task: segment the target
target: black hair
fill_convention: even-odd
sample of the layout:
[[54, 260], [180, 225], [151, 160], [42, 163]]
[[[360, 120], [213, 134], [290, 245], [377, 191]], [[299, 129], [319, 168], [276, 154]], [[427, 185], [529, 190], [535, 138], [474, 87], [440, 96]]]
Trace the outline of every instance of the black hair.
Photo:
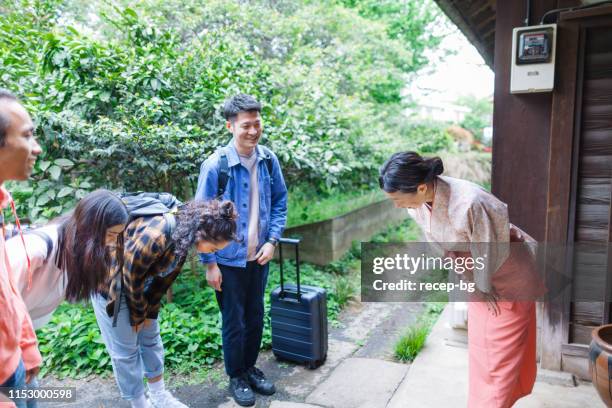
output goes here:
[[238, 94], [225, 101], [223, 108], [223, 114], [226, 120], [234, 122], [239, 113], [244, 112], [261, 112], [262, 105], [252, 96], [245, 94]]
[[230, 201], [223, 201], [213, 200], [207, 201], [195, 200], [188, 202], [182, 206], [176, 216], [176, 227], [172, 237], [175, 247], [174, 252], [179, 260], [185, 259], [191, 247], [198, 241], [205, 241], [217, 243], [238, 240], [236, 233], [237, 228], [236, 221], [238, 216], [234, 204]]
[[[70, 301], [85, 300], [99, 288], [107, 279], [110, 266], [110, 255], [106, 242], [106, 235], [108, 228], [128, 222], [129, 214], [125, 205], [117, 195], [108, 190], [100, 189], [89, 194], [80, 200], [73, 211], [59, 218], [56, 222], [60, 224], [59, 231], [57, 262], [58, 267], [65, 271], [67, 276], [66, 299]], [[117, 244], [116, 252], [119, 257], [123, 255], [123, 234], [119, 234]]]
[[[9, 118], [4, 114], [0, 110], [0, 147], [4, 146], [6, 135], [7, 130], [10, 124], [9, 122]], [[8, 90], [0, 87], [0, 101], [3, 100], [16, 101], [18, 100], [16, 96]]]
[[416, 191], [419, 185], [430, 182], [437, 176], [443, 173], [444, 169], [443, 162], [439, 157], [425, 158], [421, 156], [416, 152], [408, 151], [393, 154], [390, 159], [386, 161], [380, 169], [379, 180], [379, 185], [382, 190], [388, 193], [400, 192], [405, 193], [411, 193]]

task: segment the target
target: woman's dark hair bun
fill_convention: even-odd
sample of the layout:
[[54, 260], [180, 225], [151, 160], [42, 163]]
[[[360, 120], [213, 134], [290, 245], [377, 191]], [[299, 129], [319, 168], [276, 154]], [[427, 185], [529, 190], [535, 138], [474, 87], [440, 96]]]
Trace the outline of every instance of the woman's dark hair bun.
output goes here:
[[388, 161], [381, 167], [379, 175], [379, 185], [385, 192], [390, 193], [399, 191], [405, 193], [410, 193], [415, 192], [420, 184], [431, 182], [437, 176], [443, 173], [444, 169], [442, 159], [438, 157], [424, 158], [416, 152], [410, 151], [394, 153]]
[[435, 177], [443, 173], [444, 171], [444, 166], [442, 161], [440, 157], [431, 157], [433, 158], [426, 159], [428, 166], [429, 164], [430, 169], [430, 173], [428, 179], [431, 180]]

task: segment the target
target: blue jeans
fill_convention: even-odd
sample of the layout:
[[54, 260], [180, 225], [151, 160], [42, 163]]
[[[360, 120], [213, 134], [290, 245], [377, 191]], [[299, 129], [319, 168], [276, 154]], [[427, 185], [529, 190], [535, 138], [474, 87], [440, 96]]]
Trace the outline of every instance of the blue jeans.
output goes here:
[[[7, 380], [7, 381], [0, 385], [0, 387], [8, 387], [20, 389], [26, 389], [26, 372], [24, 364], [22, 360], [20, 359], [19, 363], [14, 373]], [[13, 401], [18, 408], [27, 408], [26, 400], [22, 399], [16, 399]]]
[[222, 335], [224, 360], [226, 372], [230, 378], [241, 376], [248, 369], [255, 365], [259, 352], [262, 338], [264, 322], [264, 293], [266, 287], [269, 265], [260, 266], [256, 261], [247, 262], [246, 268], [235, 267], [219, 264], [222, 275], [222, 292], [215, 292], [222, 316]]
[[114, 374], [122, 398], [128, 400], [136, 399], [145, 393], [143, 377], [154, 378], [164, 373], [164, 351], [157, 320], [153, 320], [149, 327], [142, 327], [138, 333], [134, 332], [129, 321], [129, 311], [125, 298], [121, 298], [120, 309], [116, 327], [112, 327], [112, 318], [107, 315], [106, 308], [107, 300], [101, 296], [97, 294], [91, 296], [91, 300], [103, 340], [110, 355]]

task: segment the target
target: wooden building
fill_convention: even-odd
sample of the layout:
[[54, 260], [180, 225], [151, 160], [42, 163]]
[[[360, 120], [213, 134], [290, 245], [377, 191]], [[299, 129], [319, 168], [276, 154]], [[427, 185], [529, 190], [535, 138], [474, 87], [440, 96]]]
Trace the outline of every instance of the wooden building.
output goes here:
[[[525, 229], [539, 241], [551, 243], [591, 243], [610, 244], [612, 237], [611, 185], [612, 181], [612, 4], [598, 4], [594, 1], [560, 0], [435, 0], [442, 9], [476, 47], [495, 72], [492, 186], [493, 192], [509, 205], [511, 220]], [[608, 250], [585, 267], [580, 256], [574, 256], [547, 271], [548, 285], [562, 280], [564, 274], [569, 280], [569, 288], [543, 305], [541, 316], [541, 367], [548, 369], [568, 371], [589, 379], [587, 354], [591, 331], [594, 327], [612, 322], [610, 315], [612, 252]], [[545, 14], [547, 23], [557, 22], [555, 87], [549, 93], [510, 94], [510, 77], [513, 28], [526, 25], [527, 15], [531, 25], [537, 25]], [[577, 291], [589, 292], [589, 301], [576, 301], [572, 296]], [[598, 271], [597, 277], [577, 274], [577, 270]]]

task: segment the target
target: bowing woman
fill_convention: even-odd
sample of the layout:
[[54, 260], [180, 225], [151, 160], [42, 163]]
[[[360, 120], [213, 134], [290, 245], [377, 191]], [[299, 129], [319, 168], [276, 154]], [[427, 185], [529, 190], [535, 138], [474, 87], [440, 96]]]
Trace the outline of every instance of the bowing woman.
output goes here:
[[[486, 255], [486, 267], [483, 271], [473, 270], [471, 274], [476, 287], [477, 301], [469, 301], [468, 308], [469, 388], [468, 403], [469, 408], [510, 408], [518, 399], [531, 393], [536, 375], [536, 317], [534, 297], [511, 298], [518, 290], [539, 288], [533, 269], [533, 257], [527, 256], [524, 251], [515, 251], [509, 242], [534, 242], [532, 238], [509, 222], [507, 205], [479, 186], [465, 180], [442, 176], [443, 164], [441, 158], [424, 158], [414, 152], [401, 152], [393, 155], [380, 169], [379, 185], [398, 208], [405, 208], [420, 227], [427, 241], [436, 243], [446, 251], [446, 256], [459, 257], [474, 257]], [[462, 253], [452, 247], [460, 243]]]

